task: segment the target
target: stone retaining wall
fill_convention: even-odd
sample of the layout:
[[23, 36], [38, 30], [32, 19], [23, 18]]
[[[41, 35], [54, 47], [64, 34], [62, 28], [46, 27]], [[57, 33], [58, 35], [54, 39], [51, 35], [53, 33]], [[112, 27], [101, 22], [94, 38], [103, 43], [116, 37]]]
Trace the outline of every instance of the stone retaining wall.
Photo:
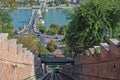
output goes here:
[[115, 39], [110, 39], [109, 42], [109, 44], [105, 43], [101, 43], [100, 46], [100, 54], [95, 56], [95, 51], [96, 47], [99, 47], [97, 46], [92, 47], [94, 48], [90, 48], [88, 49], [90, 50], [86, 51], [86, 55], [80, 55], [76, 57], [74, 63], [75, 63], [72, 69], [72, 71], [71, 73], [68, 69], [67, 71], [68, 66], [64, 67], [64, 72], [73, 74], [74, 76], [75, 74], [74, 78], [76, 76], [77, 79], [74, 80], [120, 80], [120, 46], [119, 48], [118, 43], [119, 41]]
[[37, 74], [41, 74], [41, 62], [40, 58], [37, 57], [31, 52], [25, 48], [22, 47], [22, 44], [16, 44], [16, 41], [18, 40], [14, 39], [8, 40], [7, 38], [8, 34], [6, 33], [1, 33], [0, 36], [0, 80], [22, 80], [26, 78]]

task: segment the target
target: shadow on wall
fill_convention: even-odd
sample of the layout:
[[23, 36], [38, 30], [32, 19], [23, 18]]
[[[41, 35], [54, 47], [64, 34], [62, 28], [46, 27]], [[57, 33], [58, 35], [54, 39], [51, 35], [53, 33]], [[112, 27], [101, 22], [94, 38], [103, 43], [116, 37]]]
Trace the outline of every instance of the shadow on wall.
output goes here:
[[34, 71], [37, 79], [38, 78], [42, 76], [42, 66], [41, 59], [39, 57], [35, 56], [34, 57]]
[[40, 74], [41, 76], [42, 71], [41, 70], [41, 60], [31, 52], [25, 48], [22, 47], [22, 44], [16, 44], [17, 39], [16, 41], [16, 39], [12, 39], [8, 40], [8, 34], [6, 33], [0, 33], [0, 80], [26, 80], [31, 77], [35, 75], [36, 75], [37, 78]]

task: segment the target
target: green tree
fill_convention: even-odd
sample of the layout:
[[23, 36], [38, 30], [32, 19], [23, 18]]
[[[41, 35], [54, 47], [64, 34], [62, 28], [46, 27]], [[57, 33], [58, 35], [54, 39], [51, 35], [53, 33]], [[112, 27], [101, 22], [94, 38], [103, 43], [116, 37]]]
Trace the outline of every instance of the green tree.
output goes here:
[[58, 31], [60, 27], [58, 24], [52, 24], [51, 23], [50, 28], [53, 28], [57, 30]]
[[54, 52], [57, 48], [57, 46], [54, 40], [52, 38], [49, 43], [48, 41], [47, 48], [49, 52]]
[[29, 1], [27, 0], [25, 0], [25, 5], [28, 5], [29, 3]]
[[59, 6], [60, 4], [60, 0], [56, 0], [55, 2], [56, 6]]
[[67, 8], [69, 6], [69, 2], [67, 0], [66, 4]]
[[53, 6], [53, 1], [50, 1], [49, 4], [50, 7]]
[[8, 38], [13, 38], [14, 36], [14, 28], [12, 24], [11, 25], [12, 18], [11, 20], [10, 13], [6, 10], [0, 9], [0, 32], [6, 33], [10, 33], [9, 34]]
[[9, 39], [14, 38], [14, 28], [12, 24], [10, 22], [9, 24], [3, 27], [2, 32], [4, 33], [8, 33], [9, 34], [8, 37]]
[[47, 33], [53, 35], [57, 34], [60, 27], [59, 25], [55, 24], [51, 24], [49, 29], [48, 29]]
[[65, 0], [61, 0], [61, 4], [67, 4], [65, 3], [69, 1]]
[[[18, 6], [18, 2], [17, 4], [16, 0], [0, 0], [0, 4], [2, 5], [0, 8], [0, 34], [1, 32], [5, 33], [3, 32], [8, 33], [9, 33], [9, 36], [7, 37], [12, 38], [14, 37], [14, 28], [12, 24], [11, 23], [12, 20], [10, 16], [10, 12], [8, 11], [13, 11], [13, 9], [14, 9]], [[10, 9], [6, 10], [5, 10], [1, 8], [5, 8], [3, 7], [8, 8]]]
[[38, 38], [30, 34], [29, 35], [23, 36], [18, 36], [18, 38], [17, 43], [22, 44], [23, 44], [23, 47], [25, 47], [29, 50], [30, 50], [35, 54], [37, 55], [40, 54], [40, 45], [41, 45]]
[[40, 53], [41, 57], [45, 57], [49, 55], [49, 51], [47, 50], [43, 44], [40, 44]]
[[7, 8], [5, 7], [10, 8], [10, 10], [13, 10], [14, 9], [19, 5], [17, 1], [15, 0], [0, 0], [0, 2], [3, 6], [1, 7], [5, 6], [3, 7]]
[[47, 31], [47, 34], [53, 35], [57, 34], [58, 31], [57, 30], [53, 28], [49, 28]]
[[45, 33], [47, 29], [46, 26], [42, 25], [37, 25], [36, 27], [41, 33]]
[[[106, 33], [109, 32], [109, 37], [115, 37], [116, 33], [118, 33], [120, 30], [118, 30], [119, 26], [118, 25], [120, 21], [120, 0], [110, 0], [112, 1], [106, 0], [86, 0], [88, 1], [84, 4], [79, 5], [81, 6], [75, 8], [73, 14], [69, 16], [70, 21], [68, 29], [66, 33], [65, 40], [66, 38], [66, 42], [70, 47], [77, 46], [80, 48], [82, 46], [84, 49], [90, 47], [94, 45], [98, 45], [100, 42], [104, 42], [106, 37]], [[117, 30], [119, 31], [116, 31]]]
[[65, 35], [67, 28], [67, 26], [61, 26], [58, 31], [58, 34], [63, 35]]

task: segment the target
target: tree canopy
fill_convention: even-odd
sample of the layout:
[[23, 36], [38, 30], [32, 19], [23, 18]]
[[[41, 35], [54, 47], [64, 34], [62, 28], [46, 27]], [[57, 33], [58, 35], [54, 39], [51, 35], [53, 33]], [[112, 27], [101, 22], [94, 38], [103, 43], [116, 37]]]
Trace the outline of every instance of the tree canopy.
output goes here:
[[49, 43], [48, 41], [47, 48], [49, 52], [54, 52], [57, 48], [57, 46], [54, 40], [52, 38]]
[[12, 24], [11, 25], [12, 18], [11, 20], [10, 13], [6, 10], [4, 10], [0, 9], [0, 34], [1, 32], [5, 33], [9, 33], [9, 36], [7, 37], [12, 38], [14, 37], [14, 28]]
[[25, 47], [30, 50], [35, 54], [38, 55], [40, 52], [40, 46], [39, 48], [40, 44], [39, 39], [36, 37], [30, 34], [31, 35], [22, 36], [18, 36], [18, 38], [17, 43], [22, 44], [23, 44], [23, 47]]
[[[10, 12], [8, 11], [14, 11], [12, 10], [18, 6], [18, 2], [17, 4], [16, 0], [0, 0], [0, 6], [1, 4], [0, 9], [0, 34], [1, 32], [5, 33], [9, 33], [9, 36], [7, 37], [12, 38], [14, 37], [14, 28], [12, 24], [11, 23], [12, 20], [10, 16]], [[3, 8], [9, 8], [7, 10]]]
[[47, 29], [46, 26], [42, 25], [37, 25], [36, 27], [41, 33], [45, 33]]
[[120, 0], [91, 0], [87, 0], [86, 3], [82, 4], [74, 9], [74, 13], [70, 15], [69, 16], [69, 24], [68, 29], [66, 33], [65, 39], [68, 46], [73, 47], [83, 47], [84, 49], [90, 47], [94, 46], [92, 45], [97, 45], [101, 42], [104, 42], [106, 39], [106, 37], [116, 37], [117, 35], [120, 31]]
[[0, 0], [0, 4], [3, 6], [1, 7], [10, 8], [10, 10], [11, 10], [15, 9], [18, 5], [18, 2], [15, 0]]
[[47, 34], [54, 35], [58, 33], [60, 26], [57, 24], [51, 24], [49, 30], [48, 28]]

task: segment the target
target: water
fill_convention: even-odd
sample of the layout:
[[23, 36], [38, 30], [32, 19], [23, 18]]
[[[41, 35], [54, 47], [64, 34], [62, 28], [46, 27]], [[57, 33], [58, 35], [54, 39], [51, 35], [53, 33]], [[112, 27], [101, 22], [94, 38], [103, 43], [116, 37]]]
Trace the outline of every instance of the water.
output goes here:
[[61, 25], [59, 26], [65, 25], [69, 22], [66, 21], [66, 17], [64, 13], [63, 14], [63, 9], [52, 9], [48, 10], [48, 12], [46, 14], [45, 19], [44, 17], [45, 25], [46, 26], [48, 27], [52, 24], [56, 24]]
[[[65, 25], [69, 22], [66, 21], [66, 17], [64, 13], [63, 14], [63, 9], [49, 9], [44, 18], [45, 24], [45, 26], [49, 28], [50, 25], [53, 24], [57, 24], [63, 26], [61, 25]], [[32, 13], [32, 10], [15, 10], [12, 14], [11, 12], [11, 16], [13, 19], [12, 24], [13, 24], [15, 29], [18, 29], [18, 27], [22, 27], [26, 24], [28, 24], [28, 22]]]
[[11, 17], [13, 18], [12, 24], [13, 24], [15, 29], [18, 29], [18, 27], [22, 27], [26, 24], [27, 24], [29, 20], [31, 15], [32, 15], [32, 10], [13, 10], [15, 11], [11, 13]]

